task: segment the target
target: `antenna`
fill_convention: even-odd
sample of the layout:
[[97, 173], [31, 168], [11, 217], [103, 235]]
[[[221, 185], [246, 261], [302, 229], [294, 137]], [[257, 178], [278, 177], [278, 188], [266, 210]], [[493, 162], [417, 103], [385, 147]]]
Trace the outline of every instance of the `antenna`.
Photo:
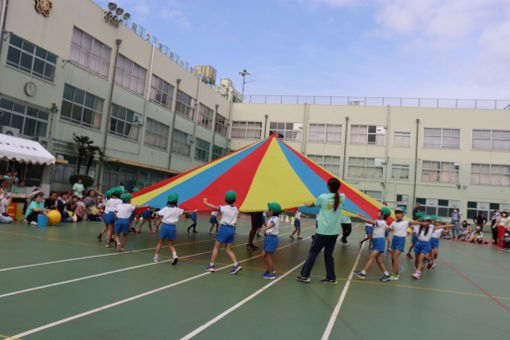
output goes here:
[[244, 69], [238, 73], [243, 77], [242, 90], [242, 95], [244, 98], [244, 93], [246, 81], [246, 77], [247, 75], [251, 75], [252, 74], [245, 69]]

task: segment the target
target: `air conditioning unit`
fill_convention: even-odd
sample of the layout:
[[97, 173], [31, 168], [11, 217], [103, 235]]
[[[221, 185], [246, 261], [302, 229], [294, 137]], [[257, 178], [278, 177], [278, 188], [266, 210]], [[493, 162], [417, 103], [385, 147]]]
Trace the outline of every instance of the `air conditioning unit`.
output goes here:
[[134, 123], [137, 125], [142, 125], [143, 121], [143, 120], [141, 115], [135, 114], [134, 117]]
[[188, 135], [186, 139], [186, 144], [189, 145], [193, 144], [194, 142], [194, 140], [192, 136]]
[[20, 136], [20, 131], [19, 129], [6, 126], [2, 126], [1, 128], [0, 126], [0, 133], [1, 133], [12, 136], [16, 137]]

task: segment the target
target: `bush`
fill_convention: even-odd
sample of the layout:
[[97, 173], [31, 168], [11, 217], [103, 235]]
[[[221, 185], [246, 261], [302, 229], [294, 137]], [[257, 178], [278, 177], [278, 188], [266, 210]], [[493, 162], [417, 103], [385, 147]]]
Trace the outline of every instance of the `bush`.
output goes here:
[[78, 179], [82, 179], [82, 183], [84, 186], [84, 188], [87, 188], [92, 186], [94, 182], [94, 179], [91, 177], [87, 175], [82, 174], [78, 175], [75, 174], [70, 176], [69, 179], [70, 184], [72, 185], [77, 182]]

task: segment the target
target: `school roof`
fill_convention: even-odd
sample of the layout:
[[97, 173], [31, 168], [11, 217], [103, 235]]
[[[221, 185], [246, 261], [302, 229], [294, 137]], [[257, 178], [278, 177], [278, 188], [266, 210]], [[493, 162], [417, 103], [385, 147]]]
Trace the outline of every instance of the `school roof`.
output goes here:
[[[184, 173], [143, 189], [133, 194], [132, 204], [146, 204], [155, 208], [160, 208], [166, 205], [167, 197], [170, 192], [176, 192], [179, 196], [179, 206], [184, 209], [199, 209], [199, 211], [211, 211], [208, 207], [203, 204], [203, 199], [207, 198], [209, 202], [216, 205], [225, 204], [224, 197], [225, 191], [234, 190], [237, 194], [236, 206], [243, 212], [266, 211], [268, 202], [278, 202], [284, 210], [298, 207], [303, 210], [304, 203], [313, 201], [322, 193], [328, 192], [327, 181], [334, 175], [310, 160], [273, 135], [265, 139], [254, 143], [220, 158]], [[342, 181], [340, 191], [346, 195], [346, 201], [343, 208], [351, 215], [361, 213], [365, 216], [375, 218], [382, 204], [362, 193], [350, 185]]]
[[4, 134], [0, 134], [0, 159], [15, 160], [22, 163], [43, 164], [55, 164], [55, 157], [36, 141], [16, 137]]

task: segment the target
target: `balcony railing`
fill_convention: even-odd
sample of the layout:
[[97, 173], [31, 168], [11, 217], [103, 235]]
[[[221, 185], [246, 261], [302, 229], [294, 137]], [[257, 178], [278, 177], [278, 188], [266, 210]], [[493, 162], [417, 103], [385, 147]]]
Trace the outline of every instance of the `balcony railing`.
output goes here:
[[303, 103], [322, 105], [340, 105], [363, 106], [384, 106], [388, 105], [402, 107], [417, 107], [440, 108], [477, 109], [505, 109], [510, 110], [510, 99], [463, 99], [441, 98], [420, 98], [398, 97], [369, 97], [347, 96], [316, 96], [294, 95], [246, 95], [244, 99], [244, 103], [266, 104], [305, 104]]

